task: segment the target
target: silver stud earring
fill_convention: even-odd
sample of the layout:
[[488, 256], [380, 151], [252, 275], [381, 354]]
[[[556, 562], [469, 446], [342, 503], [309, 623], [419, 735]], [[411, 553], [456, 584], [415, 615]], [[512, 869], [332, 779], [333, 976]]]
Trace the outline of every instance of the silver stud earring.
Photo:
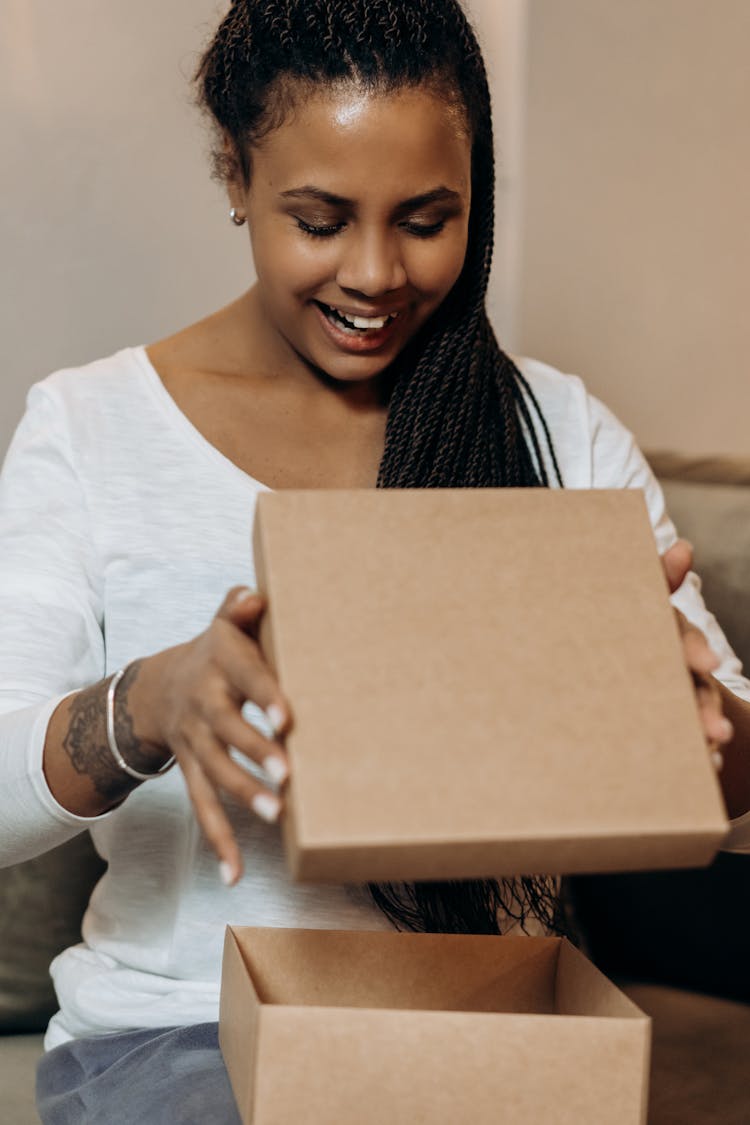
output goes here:
[[234, 225], [239, 227], [245, 224], [247, 218], [239, 213], [236, 208], [232, 207], [229, 213], [231, 220]]

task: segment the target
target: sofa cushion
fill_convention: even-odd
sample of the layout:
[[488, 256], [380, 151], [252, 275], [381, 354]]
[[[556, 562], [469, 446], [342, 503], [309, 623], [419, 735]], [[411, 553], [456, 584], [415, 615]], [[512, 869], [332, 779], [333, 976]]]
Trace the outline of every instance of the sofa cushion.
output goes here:
[[634, 985], [625, 988], [631, 999], [653, 1019], [653, 1040], [648, 1125], [746, 1125], [750, 1118], [750, 1085], [747, 1077], [750, 1072], [750, 1006], [653, 985]]
[[49, 972], [50, 961], [63, 949], [81, 940], [81, 920], [94, 885], [105, 869], [105, 865], [95, 851], [88, 833], [83, 833], [65, 844], [28, 862], [0, 870], [0, 1033], [43, 1030], [57, 1006]]
[[704, 598], [709, 609], [713, 612], [746, 670], [750, 668], [750, 487], [679, 481], [669, 479], [661, 481], [668, 509], [680, 535], [691, 541], [695, 549], [695, 568], [702, 578]]
[[701, 869], [625, 873], [573, 877], [568, 883], [575, 915], [588, 954], [607, 976], [664, 984], [750, 1003], [750, 960], [747, 953], [747, 936], [750, 931], [750, 855], [719, 853], [711, 867]]
[[39, 1117], [35, 1108], [35, 1086], [36, 1068], [43, 1051], [41, 1034], [24, 1035], [6, 1035], [0, 1039], [0, 1119], [7, 1125], [39, 1125]]

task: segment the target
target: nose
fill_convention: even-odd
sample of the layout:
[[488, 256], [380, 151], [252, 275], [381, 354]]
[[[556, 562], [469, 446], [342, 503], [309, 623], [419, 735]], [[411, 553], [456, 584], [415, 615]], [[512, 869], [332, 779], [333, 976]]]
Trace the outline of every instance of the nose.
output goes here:
[[339, 263], [336, 279], [342, 290], [352, 290], [369, 297], [375, 297], [403, 288], [407, 281], [407, 273], [402, 260], [397, 234], [371, 230], [362, 232], [359, 236], [345, 240], [342, 257]]

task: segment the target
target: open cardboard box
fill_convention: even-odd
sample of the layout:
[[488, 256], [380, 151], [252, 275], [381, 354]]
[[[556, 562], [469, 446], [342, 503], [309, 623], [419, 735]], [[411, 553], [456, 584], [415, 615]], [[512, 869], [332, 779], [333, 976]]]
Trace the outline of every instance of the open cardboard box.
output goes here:
[[646, 1120], [650, 1026], [649, 1019], [565, 939], [228, 927], [225, 944], [219, 1031], [220, 1043], [243, 1125], [496, 1125], [500, 1121], [536, 1125], [638, 1125]]
[[288, 744], [292, 773], [283, 825], [292, 876], [302, 880], [352, 882], [459, 878], [695, 866], [710, 863], [728, 827], [719, 786], [710, 763], [643, 497], [639, 491], [439, 490], [284, 491], [259, 495], [253, 536], [257, 579], [269, 602], [260, 640], [295, 711]]

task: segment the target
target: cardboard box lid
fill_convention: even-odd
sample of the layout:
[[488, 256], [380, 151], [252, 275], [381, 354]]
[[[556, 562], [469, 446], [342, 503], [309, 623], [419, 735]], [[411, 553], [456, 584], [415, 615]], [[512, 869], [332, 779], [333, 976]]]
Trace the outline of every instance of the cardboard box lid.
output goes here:
[[258, 498], [254, 538], [257, 581], [270, 600], [261, 639], [294, 710], [295, 724], [287, 743], [293, 770], [285, 826], [290, 866], [296, 878], [348, 881], [453, 878], [697, 865], [709, 862], [727, 829], [722, 797], [707, 754], [643, 497], [638, 491], [480, 490], [383, 490], [265, 493]]
[[230, 927], [225, 941], [219, 1038], [243, 1122], [261, 1125], [301, 1119], [313, 1124], [355, 1120], [365, 1125], [386, 1120], [405, 1125], [424, 1120], [443, 1125], [466, 1119], [488, 1125], [497, 1121], [499, 1105], [508, 1120], [598, 1125], [603, 1121], [634, 1125], [645, 1120], [650, 1019], [565, 940]]

